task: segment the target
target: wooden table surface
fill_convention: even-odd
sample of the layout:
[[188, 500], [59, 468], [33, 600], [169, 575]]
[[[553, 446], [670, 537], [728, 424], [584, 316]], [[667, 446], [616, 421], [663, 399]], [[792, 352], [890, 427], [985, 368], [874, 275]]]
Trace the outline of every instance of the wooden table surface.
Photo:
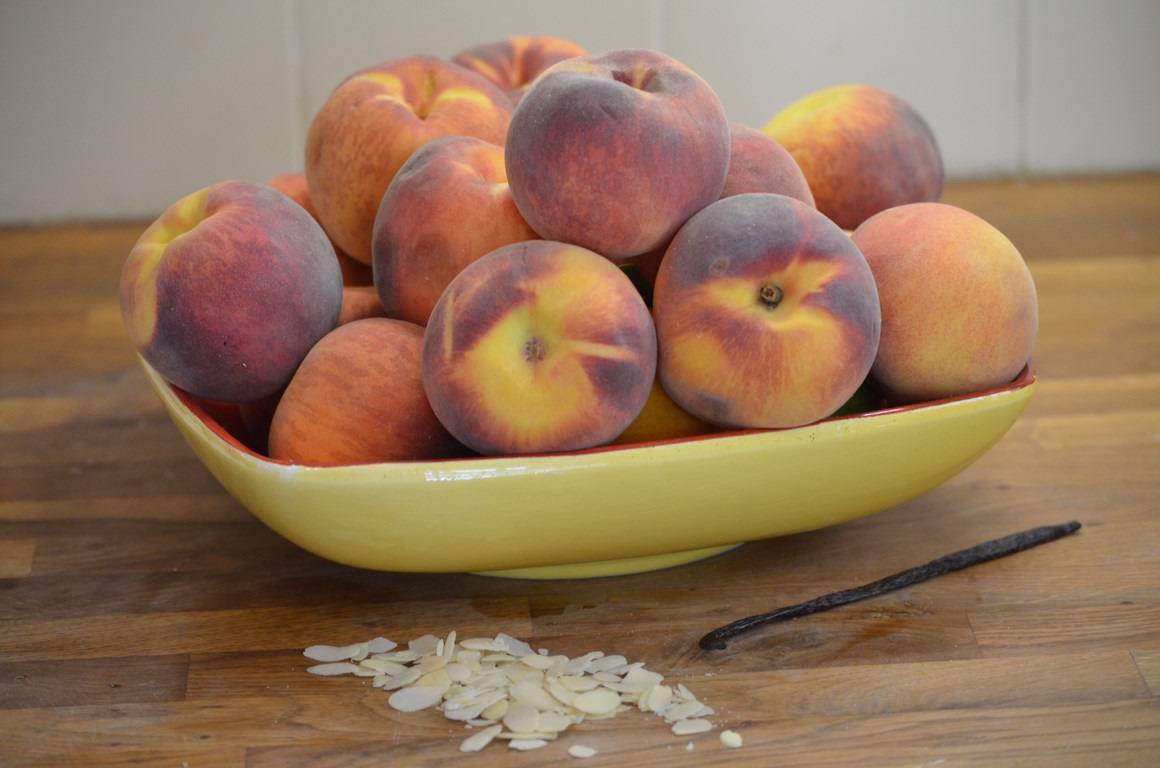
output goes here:
[[[1035, 360], [1041, 383], [1027, 411], [998, 445], [955, 479], [911, 503], [838, 528], [752, 544], [715, 559], [662, 572], [590, 581], [522, 582], [467, 575], [406, 575], [356, 571], [308, 555], [263, 527], [221, 489], [180, 439], [138, 368], [120, 322], [115, 292], [121, 263], [143, 224], [0, 230], [0, 765], [205, 766], [551, 765], [570, 760], [563, 749], [578, 742], [601, 750], [592, 765], [933, 766], [1160, 766], [1160, 176], [1109, 179], [955, 184], [944, 197], [982, 215], [1006, 232], [1026, 256], [1039, 289], [1041, 324]], [[455, 751], [464, 731], [432, 711], [398, 714], [363, 680], [308, 676], [300, 649], [313, 642], [352, 642], [382, 634], [400, 641], [453, 629], [467, 635], [506, 631], [569, 656], [595, 649], [624, 654], [684, 683], [719, 712], [714, 722], [742, 733], [744, 748], [725, 751], [715, 733], [677, 739], [660, 720], [634, 712], [580, 728], [538, 752], [516, 753], [496, 745], [473, 757]], [[857, 584], [1007, 532], [1074, 519], [1085, 523], [1079, 535], [875, 600], [761, 631], [716, 654], [697, 651], [697, 637], [727, 620]]]

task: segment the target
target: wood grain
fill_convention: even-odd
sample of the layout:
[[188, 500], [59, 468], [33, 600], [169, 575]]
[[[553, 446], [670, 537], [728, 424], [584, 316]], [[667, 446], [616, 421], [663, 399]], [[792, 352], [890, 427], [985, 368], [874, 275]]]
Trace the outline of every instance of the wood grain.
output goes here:
[[11, 579], [24, 577], [31, 574], [37, 543], [36, 539], [30, 538], [18, 538], [16, 539], [0, 539], [0, 579]]
[[1133, 651], [1133, 658], [1143, 679], [1154, 696], [1160, 696], [1160, 649], [1147, 651]]
[[0, 709], [69, 706], [81, 701], [91, 705], [177, 701], [185, 699], [190, 657], [185, 655], [165, 656], [150, 655], [79, 660], [54, 659], [46, 661], [0, 663]]
[[[1039, 389], [1022, 418], [996, 446], [966, 471], [921, 498], [848, 525], [744, 546], [729, 555], [666, 571], [592, 581], [524, 582], [458, 574], [422, 575], [363, 572], [324, 561], [277, 537], [226, 495], [183, 443], [142, 376], [123, 331], [115, 295], [121, 263], [145, 223], [0, 230], [0, 766], [328, 766], [559, 765], [569, 744], [593, 745], [599, 765], [956, 766], [1154, 766], [1160, 743], [1160, 175], [1112, 178], [958, 183], [944, 198], [978, 213], [1004, 230], [1026, 256], [1039, 290], [1041, 326], [1035, 356]], [[719, 711], [714, 721], [744, 734], [744, 748], [726, 751], [713, 734], [677, 739], [656, 719], [636, 713], [586, 725], [541, 751], [518, 754], [496, 745], [471, 758], [455, 751], [465, 732], [433, 712], [398, 714], [362, 679], [308, 676], [301, 648], [315, 642], [346, 643], [383, 633], [397, 640], [454, 629], [475, 634], [507, 631], [569, 655], [593, 649], [625, 653], [686, 684]], [[1085, 523], [1079, 535], [844, 609], [761, 630], [714, 654], [696, 649], [698, 636], [728, 620], [871, 580], [999, 535], [1071, 518]]]

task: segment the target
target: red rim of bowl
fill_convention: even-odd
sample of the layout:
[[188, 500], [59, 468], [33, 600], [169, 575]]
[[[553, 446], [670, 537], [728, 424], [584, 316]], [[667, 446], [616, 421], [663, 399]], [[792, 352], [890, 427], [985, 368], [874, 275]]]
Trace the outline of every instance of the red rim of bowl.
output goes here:
[[[654, 446], [707, 441], [722, 438], [806, 429], [825, 423], [877, 417], [924, 409], [1023, 389], [1036, 381], [1035, 372], [1029, 363], [1010, 383], [967, 394], [827, 418], [821, 421], [797, 427], [777, 429], [748, 429], [724, 431], [694, 436], [620, 445], [607, 445], [575, 451], [497, 456], [474, 456], [418, 461], [381, 462], [395, 464], [439, 463], [487, 461], [506, 458], [530, 459], [548, 457], [579, 456], [644, 448]], [[311, 469], [335, 469], [354, 466], [376, 466], [369, 464], [330, 466], [297, 465], [289, 461], [274, 459], [255, 451], [241, 441], [212, 416], [193, 396], [171, 384], [167, 384], [183, 405], [220, 439], [232, 448], [246, 455], [274, 465], [287, 466], [300, 466]]]

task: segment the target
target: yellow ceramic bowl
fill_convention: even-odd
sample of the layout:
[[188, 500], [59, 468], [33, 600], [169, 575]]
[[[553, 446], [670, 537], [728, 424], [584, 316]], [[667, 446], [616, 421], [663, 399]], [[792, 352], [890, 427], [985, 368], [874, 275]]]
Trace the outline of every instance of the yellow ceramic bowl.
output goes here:
[[743, 542], [827, 527], [883, 510], [928, 491], [968, 466], [1008, 431], [1034, 391], [1035, 377], [1028, 369], [1007, 386], [959, 398], [841, 418], [788, 430], [738, 432], [631, 447], [604, 448], [564, 454], [315, 468], [276, 463], [245, 448], [195, 404], [143, 363], [146, 373], [179, 430], [208, 469], [236, 499], [272, 529], [307, 550], [337, 562], [370, 569], [419, 572], [473, 571], [528, 578], [565, 578], [621, 574], [659, 568], [703, 558]]

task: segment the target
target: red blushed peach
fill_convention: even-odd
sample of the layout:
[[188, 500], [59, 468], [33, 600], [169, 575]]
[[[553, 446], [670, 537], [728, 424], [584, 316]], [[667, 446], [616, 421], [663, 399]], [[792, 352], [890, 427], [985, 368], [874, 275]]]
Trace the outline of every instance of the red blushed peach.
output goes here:
[[1010, 382], [1030, 360], [1037, 328], [1037, 295], [1031, 275], [1016, 247], [992, 225], [965, 210], [936, 202], [895, 207], [870, 218], [854, 232], [853, 241], [865, 254], [878, 286], [882, 312], [882, 338], [872, 374], [897, 399], [911, 402], [964, 394]]
[[844, 229], [853, 229], [875, 213], [903, 204], [938, 200], [944, 180], [943, 162], [935, 137], [925, 120], [906, 101], [888, 92], [863, 85], [839, 85], [820, 90], [791, 104], [772, 119], [762, 130], [788, 150], [803, 171], [819, 210]]
[[577, 246], [547, 241], [531, 241], [503, 247], [474, 262], [452, 281], [433, 311], [424, 338], [423, 373], [425, 390], [436, 414], [452, 435], [472, 449], [485, 454], [537, 453], [585, 448], [611, 442], [631, 423], [645, 404], [656, 369], [656, 338], [649, 312], [625, 274], [605, 258]]
[[731, 149], [729, 170], [721, 196], [723, 198], [748, 193], [766, 193], [786, 195], [813, 207], [814, 199], [804, 175], [794, 159], [781, 145], [761, 132], [738, 123], [731, 123]]
[[433, 57], [415, 56], [396, 60], [357, 72], [338, 86], [314, 118], [306, 142], [306, 173], [311, 195], [321, 222], [341, 249], [360, 262], [371, 264], [373, 224], [381, 199], [398, 169], [419, 147], [435, 137], [450, 135], [475, 136], [497, 144], [503, 142], [511, 115], [511, 102], [497, 87], [478, 74]]
[[559, 61], [588, 54], [586, 50], [577, 44], [564, 38], [549, 36], [514, 36], [502, 41], [473, 47], [462, 51], [453, 58], [453, 62], [478, 73], [505, 91], [514, 104], [518, 104], [525, 92], [538, 75]]
[[538, 237], [516, 210], [507, 182], [502, 146], [469, 137], [446, 137], [434, 140], [420, 149], [403, 165], [383, 197], [375, 223], [373, 252], [375, 283], [387, 315], [425, 325], [440, 295], [453, 278], [474, 260], [502, 246]]
[[691, 414], [718, 425], [736, 427], [792, 427], [817, 421], [832, 414], [855, 392], [868, 373], [878, 346], [880, 323], [878, 299], [870, 269], [857, 248], [831, 221], [805, 204], [781, 195], [745, 194], [720, 200], [694, 216], [680, 231], [662, 260], [655, 288], [653, 310], [658, 333], [662, 385], [675, 402]]
[[[292, 172], [278, 175], [268, 180], [267, 185], [285, 194], [300, 205], [317, 221], [318, 216], [310, 197], [305, 174]], [[334, 246], [342, 275], [344, 285], [364, 286], [373, 284], [373, 277], [371, 267], [355, 260], [342, 251], [332, 239], [332, 246]]]
[[421, 369], [422, 327], [397, 320], [374, 318], [361, 320], [340, 327], [319, 341], [306, 357], [279, 402], [270, 427], [269, 451], [272, 458], [313, 466], [327, 466], [409, 460], [435, 459], [464, 454], [436, 419], [423, 393]]
[[[776, 142], [760, 132], [738, 123], [731, 123], [731, 150], [728, 174], [720, 198], [724, 198], [747, 193], [783, 194], [814, 207], [814, 199], [802, 173], [791, 155]], [[647, 285], [649, 297], [668, 244], [662, 246], [632, 259], [631, 264]]]
[[377, 291], [373, 286], [344, 286], [341, 309], [337, 325], [344, 325], [357, 320], [378, 317], [386, 317], [386, 313], [379, 298]]
[[124, 263], [119, 289], [123, 318], [134, 345], [154, 369], [172, 383], [198, 397], [239, 403], [264, 397], [284, 387], [311, 346], [337, 324], [343, 284], [334, 252], [323, 230], [302, 207], [272, 188], [247, 182], [228, 181], [200, 190], [177, 202], [143, 233]]
[[542, 74], [517, 107], [507, 136], [506, 164], [513, 197], [525, 220], [545, 239], [575, 243], [619, 262], [662, 246], [691, 215], [720, 197], [729, 163], [730, 128], [717, 95], [697, 74], [670, 57], [652, 51], [630, 50], [563, 60]]

